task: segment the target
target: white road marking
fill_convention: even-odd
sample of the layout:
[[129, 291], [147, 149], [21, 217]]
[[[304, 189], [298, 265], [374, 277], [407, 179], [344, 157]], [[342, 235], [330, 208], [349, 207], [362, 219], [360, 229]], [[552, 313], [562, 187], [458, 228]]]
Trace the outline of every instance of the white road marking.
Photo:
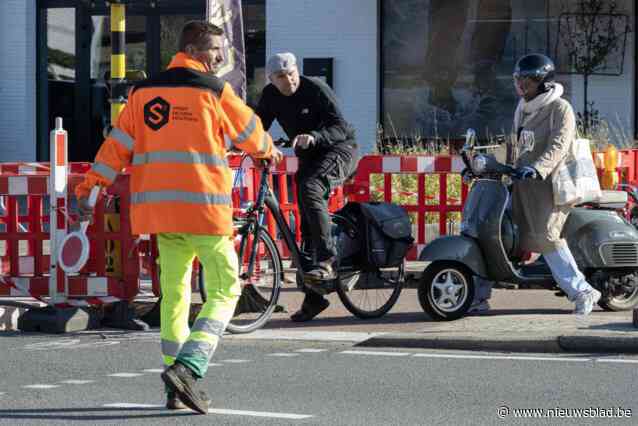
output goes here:
[[304, 353], [318, 353], [325, 352], [328, 350], [326, 349], [321, 349], [308, 348], [304, 349], [300, 349], [295, 351], [295, 352]]
[[509, 356], [487, 355], [475, 355], [453, 354], [440, 354], [418, 353], [411, 356], [422, 358], [440, 358], [463, 359], [478, 359], [501, 360], [519, 360], [542, 361], [551, 361], [574, 362], [588, 362], [593, 360], [589, 358], [579, 358], [557, 357], [544, 357], [522, 356]]
[[6, 394], [5, 392], [0, 392], [0, 396], [2, 396]]
[[208, 366], [211, 367], [221, 366], [223, 364], [217, 363], [209, 363]]
[[289, 413], [267, 412], [249, 411], [239, 410], [219, 409], [211, 408], [208, 412], [212, 414], [233, 415], [243, 416], [260, 417], [273, 418], [293, 420], [301, 420], [310, 418], [314, 415]]
[[246, 339], [253, 340], [257, 339], [272, 340], [311, 341], [348, 342], [361, 342], [384, 333], [348, 332], [320, 331], [290, 330], [268, 329], [261, 329], [245, 334], [232, 334], [224, 335], [224, 339]]
[[[301, 420], [314, 417], [313, 415], [303, 414], [271, 412], [265, 412], [245, 410], [236, 410], [217, 408], [210, 408], [208, 412], [212, 414], [243, 416], [270, 418], [293, 420]], [[164, 405], [150, 404], [118, 403], [104, 404], [103, 407], [108, 408], [130, 409], [141, 408], [154, 408], [163, 409]]]
[[81, 385], [85, 384], [92, 383], [95, 381], [93, 380], [67, 380], [59, 382], [65, 384]]
[[143, 375], [140, 373], [128, 373], [124, 372], [126, 373], [116, 373], [107, 375], [108, 377], [127, 378], [139, 377]]
[[27, 385], [23, 386], [23, 388], [32, 389], [49, 389], [61, 387], [59, 385], [43, 384], [35, 384], [33, 385]]
[[397, 352], [374, 351], [342, 351], [341, 354], [358, 355], [384, 356], [398, 357], [405, 356], [409, 356], [410, 354], [411, 353]]
[[161, 408], [165, 407], [162, 405], [152, 404], [148, 404], [126, 403], [113, 403], [111, 404], [104, 404], [103, 407], [108, 408], [118, 408], [122, 409], [137, 408]]
[[66, 348], [75, 346], [80, 343], [80, 339], [60, 339], [58, 340], [48, 341], [36, 343], [29, 344], [23, 347], [26, 350], [52, 350]]
[[272, 354], [267, 354], [267, 356], [276, 357], [296, 357], [300, 355], [301, 354], [295, 353], [270, 353]]
[[594, 361], [602, 363], [626, 363], [631, 364], [638, 363], [638, 359], [597, 359]]
[[164, 369], [144, 369], [143, 372], [148, 373], [160, 373], [160, 374], [164, 372]]
[[37, 351], [41, 351], [75, 349], [93, 349], [101, 347], [116, 345], [120, 344], [120, 342], [115, 340], [99, 341], [92, 341], [81, 343], [80, 339], [61, 339], [59, 340], [42, 342], [30, 344], [24, 347], [25, 350]]
[[250, 360], [242, 359], [229, 359], [225, 360], [220, 360], [220, 362], [225, 363], [245, 363], [250, 362]]

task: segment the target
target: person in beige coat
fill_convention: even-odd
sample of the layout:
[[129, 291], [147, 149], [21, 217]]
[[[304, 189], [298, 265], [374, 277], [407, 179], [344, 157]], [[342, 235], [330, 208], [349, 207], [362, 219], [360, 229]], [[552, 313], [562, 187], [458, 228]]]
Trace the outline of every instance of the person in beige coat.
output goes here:
[[602, 295], [588, 283], [579, 269], [565, 240], [560, 237], [571, 207], [557, 207], [554, 202], [552, 175], [565, 158], [576, 138], [576, 121], [572, 107], [568, 101], [562, 98], [563, 86], [554, 81], [555, 67], [550, 58], [539, 54], [531, 54], [518, 59], [513, 76], [516, 90], [521, 99], [515, 113], [513, 130], [516, 134], [509, 149], [508, 160], [516, 166], [519, 179], [514, 183], [512, 198], [513, 219], [518, 226], [521, 237], [521, 245], [524, 250], [542, 254], [559, 286], [566, 294], [569, 300], [575, 303], [575, 314], [584, 316], [588, 315]]

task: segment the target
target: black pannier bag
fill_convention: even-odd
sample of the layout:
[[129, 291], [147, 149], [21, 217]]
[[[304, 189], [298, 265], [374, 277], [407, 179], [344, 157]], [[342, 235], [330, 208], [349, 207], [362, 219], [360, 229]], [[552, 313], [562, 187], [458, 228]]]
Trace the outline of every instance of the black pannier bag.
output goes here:
[[365, 251], [360, 257], [368, 266], [374, 269], [400, 266], [414, 241], [411, 234], [412, 228], [409, 216], [401, 207], [394, 204], [381, 202], [363, 203], [350, 202], [336, 213], [354, 221], [362, 239], [361, 249]]

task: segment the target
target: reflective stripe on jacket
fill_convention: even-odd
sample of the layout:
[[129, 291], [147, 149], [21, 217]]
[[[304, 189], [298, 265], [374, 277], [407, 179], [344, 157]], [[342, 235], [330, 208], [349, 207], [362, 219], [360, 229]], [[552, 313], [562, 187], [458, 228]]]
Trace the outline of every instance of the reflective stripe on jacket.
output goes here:
[[109, 186], [125, 167], [130, 173], [131, 210], [132, 231], [136, 234], [164, 233], [169, 232], [214, 235], [232, 235], [232, 208], [231, 203], [232, 173], [226, 160], [226, 140], [257, 158], [270, 158], [273, 146], [271, 137], [263, 129], [260, 119], [233, 91], [231, 87], [217, 78], [203, 72], [203, 65], [179, 52], [173, 59], [167, 70], [156, 77], [137, 84], [133, 89], [116, 125], [99, 150], [92, 168], [76, 190], [77, 197], [86, 197], [94, 185]]

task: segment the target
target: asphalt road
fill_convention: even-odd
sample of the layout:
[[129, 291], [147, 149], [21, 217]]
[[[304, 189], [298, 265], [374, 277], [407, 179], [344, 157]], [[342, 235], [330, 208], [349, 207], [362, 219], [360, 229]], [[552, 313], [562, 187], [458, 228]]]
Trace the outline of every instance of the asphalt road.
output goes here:
[[[172, 412], [165, 409], [157, 333], [127, 334], [106, 332], [60, 337], [36, 335], [0, 334], [0, 356], [2, 364], [0, 383], [0, 424], [199, 424], [248, 425], [318, 424], [333, 425], [404, 425], [593, 424], [635, 424], [638, 413], [638, 357], [628, 357], [575, 354], [566, 356], [380, 349], [360, 348], [348, 343], [257, 340], [225, 340], [216, 354], [207, 377], [202, 383], [214, 400], [209, 416], [195, 415], [188, 411]], [[563, 409], [562, 415], [572, 418], [520, 418], [517, 409]], [[536, 412], [537, 416], [552, 413]]]

